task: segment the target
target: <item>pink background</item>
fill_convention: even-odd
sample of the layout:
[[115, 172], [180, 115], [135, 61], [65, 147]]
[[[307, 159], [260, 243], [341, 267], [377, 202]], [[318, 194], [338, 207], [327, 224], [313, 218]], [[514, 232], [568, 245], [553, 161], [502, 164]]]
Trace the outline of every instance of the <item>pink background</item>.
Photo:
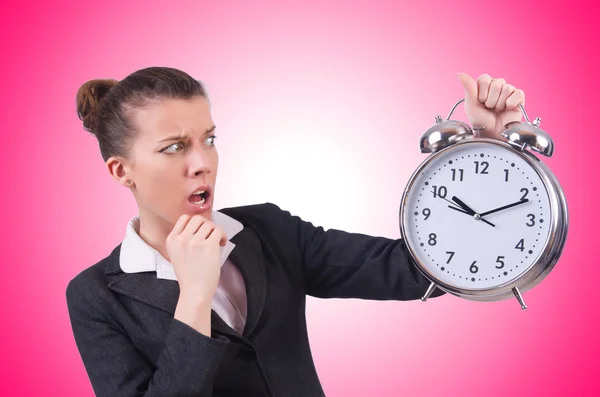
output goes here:
[[[507, 1], [417, 2], [300, 2], [168, 1], [159, 6], [147, 1], [109, 2], [4, 2], [0, 13], [2, 145], [2, 244], [5, 254], [1, 279], [0, 394], [15, 396], [90, 396], [94, 395], [72, 336], [65, 301], [66, 282], [105, 256], [123, 237], [127, 220], [137, 212], [132, 195], [109, 178], [93, 136], [84, 131], [75, 113], [75, 93], [82, 82], [94, 78], [122, 78], [137, 69], [153, 65], [172, 66], [185, 70], [207, 84], [219, 136], [220, 169], [215, 208], [269, 201], [321, 226], [399, 238], [397, 215], [402, 192], [411, 173], [425, 157], [418, 150], [418, 137], [464, 95], [455, 73], [463, 71], [476, 77], [485, 72], [525, 90], [528, 115], [543, 117], [541, 126], [555, 139], [556, 155], [546, 160], [559, 179], [568, 199], [571, 221], [565, 252], [554, 270], [540, 285], [523, 296], [530, 309], [522, 311], [516, 300], [488, 303], [471, 302], [448, 296], [422, 303], [308, 299], [307, 317], [314, 358], [325, 392], [330, 396], [594, 396], [598, 389], [599, 307], [596, 291], [599, 279], [597, 141], [599, 47], [598, 8], [590, 2], [572, 1], [567, 3]], [[464, 120], [462, 105], [454, 115]], [[366, 193], [357, 198], [356, 184]]]

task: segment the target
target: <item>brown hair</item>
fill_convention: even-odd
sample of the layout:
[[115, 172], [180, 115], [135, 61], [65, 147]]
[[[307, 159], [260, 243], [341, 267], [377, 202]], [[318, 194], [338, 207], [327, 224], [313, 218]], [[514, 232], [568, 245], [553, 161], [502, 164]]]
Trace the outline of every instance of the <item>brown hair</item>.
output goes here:
[[207, 94], [203, 84], [186, 73], [175, 68], [163, 67], [149, 67], [134, 72], [119, 82], [112, 79], [93, 79], [82, 84], [77, 93], [76, 104], [78, 117], [83, 121], [84, 129], [94, 134], [98, 140], [102, 158], [106, 161], [113, 156], [126, 156], [129, 150], [129, 146], [136, 134], [135, 128], [129, 116], [133, 110], [150, 105], [154, 102], [166, 99], [190, 99], [197, 96], [207, 98]]

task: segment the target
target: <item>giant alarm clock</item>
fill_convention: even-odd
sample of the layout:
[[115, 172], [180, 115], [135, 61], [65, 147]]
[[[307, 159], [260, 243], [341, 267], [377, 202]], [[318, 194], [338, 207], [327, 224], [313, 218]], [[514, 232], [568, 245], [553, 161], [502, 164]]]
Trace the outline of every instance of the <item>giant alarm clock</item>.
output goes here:
[[509, 122], [498, 139], [479, 137], [477, 127], [471, 128], [467, 123], [449, 118], [461, 100], [454, 105], [445, 121], [436, 115], [436, 124], [425, 132], [420, 139], [421, 153], [431, 153], [413, 173], [404, 191], [400, 207], [400, 232], [419, 271], [432, 282], [421, 300], [425, 301], [437, 287], [455, 296], [474, 301], [497, 301], [515, 297], [523, 309], [527, 309], [522, 294], [540, 283], [555, 266], [564, 248], [568, 227], [568, 211], [565, 196], [557, 179], [551, 171], [535, 154], [551, 157], [555, 146], [549, 135], [540, 128], [540, 117], [530, 122], [523, 106], [519, 105], [527, 122]]

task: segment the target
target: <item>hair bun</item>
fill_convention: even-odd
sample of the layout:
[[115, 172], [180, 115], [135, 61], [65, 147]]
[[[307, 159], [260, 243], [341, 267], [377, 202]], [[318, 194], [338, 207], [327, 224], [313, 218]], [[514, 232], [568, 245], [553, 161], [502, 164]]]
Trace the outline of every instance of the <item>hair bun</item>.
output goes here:
[[100, 109], [100, 105], [101, 101], [112, 87], [113, 87], [119, 82], [113, 79], [94, 79], [86, 82], [80, 87], [77, 93], [76, 100], [77, 112], [78, 116], [83, 122], [84, 129], [95, 134], [97, 129], [97, 122]]

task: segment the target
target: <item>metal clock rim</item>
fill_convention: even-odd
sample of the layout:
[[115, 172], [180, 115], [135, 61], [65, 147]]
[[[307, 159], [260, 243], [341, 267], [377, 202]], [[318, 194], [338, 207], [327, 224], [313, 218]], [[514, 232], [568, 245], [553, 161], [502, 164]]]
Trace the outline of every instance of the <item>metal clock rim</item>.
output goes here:
[[[400, 232], [414, 263], [422, 274], [441, 289], [451, 294], [471, 300], [482, 301], [496, 301], [514, 297], [513, 288], [517, 287], [522, 294], [539, 284], [551, 271], [559, 258], [564, 246], [568, 229], [568, 211], [563, 191], [551, 170], [535, 156], [527, 152], [518, 151], [508, 143], [490, 138], [472, 138], [457, 142], [431, 155], [421, 163], [411, 176], [403, 192], [400, 208]], [[527, 269], [519, 276], [513, 280], [495, 287], [474, 289], [462, 288], [449, 285], [439, 280], [428, 271], [426, 266], [421, 262], [406, 238], [405, 210], [407, 198], [418, 176], [433, 160], [447, 151], [472, 143], [488, 143], [509, 149], [521, 157], [533, 168], [540, 178], [549, 195], [551, 215], [552, 220], [550, 234], [543, 250]]]

